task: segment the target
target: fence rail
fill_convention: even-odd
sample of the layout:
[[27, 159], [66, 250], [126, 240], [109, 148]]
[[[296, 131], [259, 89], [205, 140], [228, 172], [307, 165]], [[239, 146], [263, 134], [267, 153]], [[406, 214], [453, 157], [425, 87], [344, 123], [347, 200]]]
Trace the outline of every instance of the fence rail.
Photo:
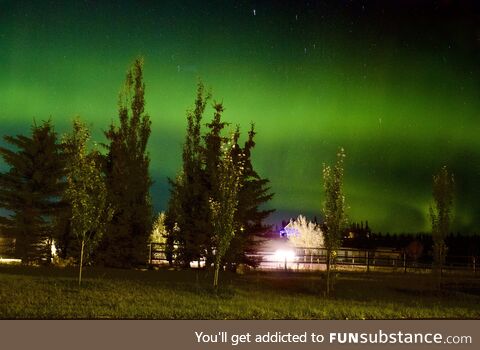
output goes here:
[[[341, 248], [337, 250], [336, 259], [337, 266], [347, 269], [362, 269], [369, 271], [372, 269], [389, 269], [397, 271], [401, 270], [406, 273], [407, 271], [424, 270], [432, 269], [433, 265], [433, 261], [426, 259], [411, 259], [404, 251], [396, 250], [369, 249]], [[297, 248], [292, 251], [258, 251], [247, 256], [258, 263], [257, 269], [264, 270], [314, 271], [315, 270], [324, 270], [326, 265], [327, 250], [323, 248]], [[469, 271], [476, 274], [480, 267], [480, 257], [472, 256], [447, 256], [443, 268], [444, 271]], [[149, 248], [149, 265], [159, 265], [168, 264], [163, 244], [151, 244]], [[199, 267], [204, 265], [204, 259], [199, 261], [192, 262], [191, 267]]]

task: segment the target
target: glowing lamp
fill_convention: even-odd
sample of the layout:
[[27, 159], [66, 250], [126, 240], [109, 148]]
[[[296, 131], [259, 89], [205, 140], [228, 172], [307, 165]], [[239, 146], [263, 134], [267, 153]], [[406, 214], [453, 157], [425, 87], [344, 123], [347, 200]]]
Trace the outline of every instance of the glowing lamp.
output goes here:
[[276, 261], [293, 261], [295, 257], [295, 254], [293, 250], [277, 249], [275, 252], [274, 257]]

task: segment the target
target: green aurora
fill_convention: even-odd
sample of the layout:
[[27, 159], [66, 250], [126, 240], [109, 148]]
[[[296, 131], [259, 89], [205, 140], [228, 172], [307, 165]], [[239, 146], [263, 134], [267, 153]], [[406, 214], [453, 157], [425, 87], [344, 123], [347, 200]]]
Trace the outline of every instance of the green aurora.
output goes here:
[[[478, 232], [480, 221], [480, 137], [480, 10], [474, 2], [462, 1], [458, 4], [429, 2], [416, 6], [410, 1], [383, 7], [382, 2], [324, 2], [224, 1], [120, 1], [100, 4], [95, 1], [0, 1], [0, 107], [1, 135], [27, 132], [34, 118], [41, 120], [51, 117], [59, 133], [66, 131], [75, 115], [92, 124], [96, 141], [104, 142], [102, 132], [116, 116], [117, 95], [129, 63], [138, 55], [144, 55], [147, 110], [152, 119], [152, 134], [150, 142], [151, 170], [154, 181], [152, 196], [157, 210], [163, 210], [169, 195], [167, 177], [174, 177], [180, 167], [182, 143], [186, 126], [185, 112], [193, 103], [198, 77], [212, 87], [214, 98], [223, 101], [226, 108], [224, 118], [234, 125], [239, 124], [245, 134], [252, 120], [258, 132], [253, 159], [258, 172], [269, 179], [275, 196], [269, 206], [277, 209], [270, 222], [274, 222], [301, 214], [320, 215], [322, 200], [322, 163], [333, 162], [337, 148], [343, 146], [347, 152], [345, 188], [351, 221], [367, 220], [374, 231], [413, 232], [429, 230], [428, 207], [431, 202], [431, 176], [445, 163], [456, 175], [456, 206], [454, 230], [466, 233]], [[213, 114], [211, 108], [205, 116], [206, 123]]]

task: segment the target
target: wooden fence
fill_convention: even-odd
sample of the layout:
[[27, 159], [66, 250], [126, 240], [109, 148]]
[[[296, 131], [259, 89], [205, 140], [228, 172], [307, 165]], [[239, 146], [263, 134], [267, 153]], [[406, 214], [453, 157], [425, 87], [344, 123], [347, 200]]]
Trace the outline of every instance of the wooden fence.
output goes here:
[[[341, 269], [362, 270], [368, 271], [373, 270], [384, 270], [401, 271], [405, 272], [412, 271], [428, 270], [432, 269], [433, 261], [427, 257], [416, 259], [411, 258], [402, 250], [370, 249], [342, 248], [337, 250], [336, 263]], [[247, 256], [259, 263], [257, 269], [262, 270], [312, 271], [325, 269], [327, 251], [323, 248], [297, 248], [292, 251], [258, 251]], [[480, 258], [473, 256], [447, 256], [443, 269], [446, 271], [468, 271], [476, 274], [480, 267]], [[163, 265], [168, 264], [163, 244], [149, 244], [149, 265]], [[192, 262], [191, 267], [202, 267], [205, 261], [201, 259], [200, 261]]]

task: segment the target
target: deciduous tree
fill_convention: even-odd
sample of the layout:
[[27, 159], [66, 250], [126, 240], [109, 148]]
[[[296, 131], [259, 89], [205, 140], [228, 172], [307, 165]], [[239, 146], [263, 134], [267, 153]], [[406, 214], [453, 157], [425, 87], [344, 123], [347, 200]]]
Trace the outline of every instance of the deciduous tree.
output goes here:
[[71, 133], [64, 136], [62, 141], [66, 162], [66, 174], [67, 184], [65, 192], [65, 197], [71, 209], [70, 229], [77, 238], [80, 244], [79, 274], [78, 281], [80, 286], [82, 279], [82, 271], [85, 255], [90, 256], [92, 251], [100, 240], [105, 230], [106, 224], [111, 217], [107, 202], [107, 193], [104, 175], [101, 168], [100, 155], [97, 150], [89, 151], [88, 146], [88, 142], [90, 138], [90, 133], [88, 129], [79, 119], [75, 119], [73, 123], [73, 129]]
[[452, 173], [450, 173], [447, 167], [443, 166], [438, 173], [433, 176], [433, 194], [434, 204], [430, 208], [430, 215], [432, 226], [433, 249], [434, 255], [434, 270], [438, 277], [438, 284], [441, 285], [441, 274], [447, 250], [445, 239], [449, 232], [453, 206], [454, 188], [454, 177]]
[[165, 224], [165, 218], [166, 216], [164, 212], [160, 212], [156, 217], [153, 223], [152, 230], [152, 231], [149, 237], [149, 243], [155, 243], [166, 244], [167, 232]]
[[323, 233], [319, 225], [313, 222], [307, 220], [305, 216], [299, 215], [296, 220], [290, 220], [288, 227], [288, 239], [292, 242], [295, 247], [302, 248], [308, 248], [312, 249], [323, 248], [324, 244]]
[[211, 219], [213, 230], [213, 240], [215, 252], [214, 267], [214, 279], [213, 283], [214, 287], [218, 287], [219, 272], [223, 258], [235, 234], [235, 214], [237, 210], [238, 200], [238, 192], [241, 185], [240, 180], [240, 176], [243, 170], [242, 164], [235, 163], [232, 158], [231, 153], [231, 148], [234, 144], [230, 141], [224, 145], [222, 155], [217, 165], [217, 179], [215, 191], [217, 198], [210, 198]]
[[337, 152], [337, 159], [335, 165], [331, 166], [324, 164], [323, 170], [324, 190], [325, 197], [323, 206], [324, 226], [324, 244], [327, 252], [326, 261], [326, 273], [327, 277], [326, 286], [326, 293], [328, 296], [333, 288], [333, 282], [331, 278], [331, 266], [335, 267], [337, 251], [341, 244], [342, 236], [347, 223], [346, 212], [345, 198], [343, 190], [344, 163], [345, 153], [343, 147]]

